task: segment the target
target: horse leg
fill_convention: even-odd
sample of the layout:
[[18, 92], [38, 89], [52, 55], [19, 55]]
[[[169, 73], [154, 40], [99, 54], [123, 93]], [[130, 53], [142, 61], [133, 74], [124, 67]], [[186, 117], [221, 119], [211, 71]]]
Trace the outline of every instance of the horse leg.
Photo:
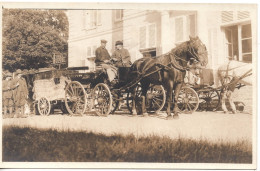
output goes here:
[[170, 81], [166, 86], [163, 87], [165, 87], [167, 91], [166, 95], [167, 109], [166, 111], [167, 115], [167, 119], [172, 119], [173, 117], [171, 115], [171, 106], [172, 100], [173, 82]]
[[221, 103], [222, 111], [223, 109], [224, 113], [228, 113], [228, 111], [225, 104], [226, 96], [227, 91], [226, 93], [227, 90], [222, 90], [221, 95]]
[[142, 101], [141, 100], [142, 104], [142, 113], [144, 117], [148, 116], [148, 114], [146, 108], [146, 96], [150, 83], [141, 83], [142, 91], [141, 99]]
[[228, 89], [227, 96], [227, 97], [229, 101], [232, 111], [233, 114], [236, 114], [236, 107], [233, 100], [233, 95], [232, 97], [233, 92], [229, 90]]
[[133, 90], [132, 88], [131, 93], [133, 95], [132, 99], [133, 97], [132, 102], [132, 114], [133, 116], [137, 116], [136, 105], [135, 106], [136, 102], [136, 94], [134, 88]]
[[177, 119], [178, 117], [179, 119], [179, 114], [178, 116], [179, 110], [177, 104], [178, 98], [182, 85], [182, 83], [180, 83], [176, 85], [174, 92], [174, 107], [173, 111], [174, 115], [173, 117]]

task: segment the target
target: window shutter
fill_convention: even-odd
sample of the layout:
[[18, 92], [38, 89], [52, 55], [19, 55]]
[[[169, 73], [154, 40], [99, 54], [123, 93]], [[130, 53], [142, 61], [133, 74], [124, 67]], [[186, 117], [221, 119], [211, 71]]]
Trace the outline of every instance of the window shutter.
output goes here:
[[96, 44], [94, 47], [93, 45], [92, 52], [92, 56], [95, 56], [95, 52], [97, 48]]
[[183, 25], [183, 18], [176, 18], [175, 21], [175, 42], [179, 42], [183, 40], [183, 28], [184, 30]]
[[96, 22], [97, 20], [97, 10], [92, 10], [91, 17], [91, 26], [94, 27], [98, 24]]
[[250, 12], [248, 11], [238, 11], [237, 18], [239, 20], [241, 20], [246, 19], [250, 17]]
[[87, 55], [88, 57], [91, 56], [91, 47], [87, 47]]
[[233, 15], [233, 11], [222, 11], [221, 15], [222, 23], [230, 22], [234, 20]]
[[188, 32], [188, 36], [190, 36], [195, 37], [197, 33], [196, 32], [196, 18], [194, 13], [193, 15], [189, 15], [187, 19], [188, 19], [187, 24], [188, 25], [187, 28]]
[[144, 27], [140, 27], [140, 32], [139, 36], [140, 44], [140, 48], [146, 48], [146, 26], [142, 26]]
[[156, 25], [154, 24], [150, 25], [149, 26], [149, 48], [157, 46], [156, 45]]
[[83, 25], [84, 29], [88, 29], [90, 26], [90, 18], [89, 11], [84, 10], [83, 13], [84, 18], [83, 16], [84, 19], [82, 20], [84, 20]]
[[102, 19], [101, 20], [102, 15], [101, 16], [102, 12], [103, 11], [99, 10], [97, 12], [97, 25], [101, 25], [102, 24], [102, 20], [101, 22]]

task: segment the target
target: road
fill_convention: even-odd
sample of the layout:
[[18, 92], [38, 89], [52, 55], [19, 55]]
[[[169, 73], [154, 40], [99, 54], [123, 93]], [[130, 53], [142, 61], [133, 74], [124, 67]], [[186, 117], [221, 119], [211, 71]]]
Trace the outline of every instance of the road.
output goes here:
[[130, 114], [110, 115], [107, 117], [99, 117], [92, 114], [81, 116], [74, 116], [62, 115], [58, 113], [47, 116], [31, 116], [27, 118], [9, 118], [3, 119], [3, 125], [5, 126], [9, 125], [28, 126], [35, 128], [48, 128], [67, 131], [84, 131], [88, 132], [91, 131], [95, 133], [103, 133], [107, 135], [118, 133], [125, 135], [129, 134], [133, 134], [137, 137], [152, 135], [166, 136], [172, 138], [179, 138], [179, 137], [195, 139], [206, 139], [213, 142], [224, 141], [235, 142], [238, 140], [246, 140], [252, 143], [252, 127], [253, 115], [244, 113], [234, 114], [225, 114], [221, 112], [195, 112], [192, 114], [181, 114], [178, 120], [165, 120], [166, 114], [163, 112], [156, 116], [152, 115], [147, 117], [139, 116], [134, 117]]

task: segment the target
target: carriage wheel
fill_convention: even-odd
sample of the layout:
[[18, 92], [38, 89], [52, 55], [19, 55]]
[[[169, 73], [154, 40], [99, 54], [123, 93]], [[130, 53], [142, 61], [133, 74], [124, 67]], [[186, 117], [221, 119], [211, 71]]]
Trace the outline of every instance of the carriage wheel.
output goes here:
[[214, 89], [210, 87], [209, 88], [203, 89], [198, 91], [198, 95], [200, 100], [199, 109], [202, 110], [211, 111], [215, 111], [218, 107], [220, 103], [220, 96], [217, 90]]
[[146, 101], [147, 109], [148, 113], [156, 113], [158, 112], [164, 107], [166, 99], [166, 94], [164, 89], [162, 85], [152, 85], [148, 90], [146, 97]]
[[[164, 107], [166, 99], [166, 94], [164, 89], [163, 86], [159, 85], [150, 85], [150, 86], [147, 92], [146, 97], [146, 109], [148, 113], [156, 113], [158, 112]], [[127, 106], [130, 112], [132, 113], [132, 97], [131, 93], [128, 93], [127, 98]], [[136, 93], [136, 97], [141, 97], [142, 91], [141, 86], [138, 84], [134, 92]]]
[[49, 100], [47, 98], [43, 97], [38, 100], [37, 108], [40, 115], [46, 115], [46, 116], [50, 114], [51, 109], [51, 105]]
[[199, 98], [197, 93], [193, 88], [187, 87], [182, 87], [179, 94], [177, 102], [177, 106], [181, 112], [185, 113], [190, 114], [197, 110], [197, 109], [199, 105]]
[[67, 86], [65, 90], [65, 105], [67, 109], [68, 112], [72, 115], [83, 115], [86, 109], [86, 93], [84, 88], [81, 83], [80, 83], [76, 81], [71, 81]]
[[110, 113], [112, 106], [112, 96], [109, 88], [106, 84], [102, 83], [100, 83], [96, 85], [93, 90], [93, 97], [94, 102], [93, 106], [95, 110], [97, 115], [100, 116], [106, 116]]

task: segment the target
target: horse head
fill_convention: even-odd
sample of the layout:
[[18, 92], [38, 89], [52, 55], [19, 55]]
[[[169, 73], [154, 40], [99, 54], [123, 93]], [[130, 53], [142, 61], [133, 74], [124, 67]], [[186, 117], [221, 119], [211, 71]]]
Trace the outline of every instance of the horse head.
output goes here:
[[191, 40], [187, 41], [187, 55], [189, 56], [188, 58], [190, 62], [190, 64], [193, 64], [200, 63], [201, 66], [206, 66], [208, 62], [208, 53], [205, 44], [203, 44], [199, 37], [191, 37], [190, 35], [190, 39]]

